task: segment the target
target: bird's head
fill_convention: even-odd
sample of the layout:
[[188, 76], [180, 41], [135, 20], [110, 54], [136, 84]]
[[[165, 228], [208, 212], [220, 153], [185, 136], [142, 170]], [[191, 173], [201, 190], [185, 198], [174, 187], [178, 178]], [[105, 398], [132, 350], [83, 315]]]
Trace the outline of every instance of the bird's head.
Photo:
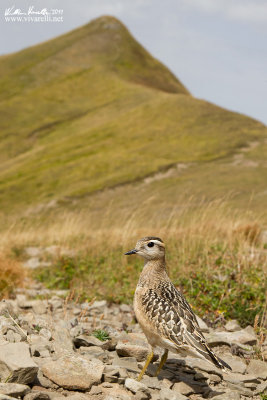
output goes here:
[[156, 237], [145, 237], [139, 240], [138, 240], [134, 249], [127, 252], [125, 255], [130, 255], [135, 254], [139, 255], [148, 261], [149, 260], [153, 260], [164, 259], [165, 255], [165, 246], [163, 242], [160, 238]]

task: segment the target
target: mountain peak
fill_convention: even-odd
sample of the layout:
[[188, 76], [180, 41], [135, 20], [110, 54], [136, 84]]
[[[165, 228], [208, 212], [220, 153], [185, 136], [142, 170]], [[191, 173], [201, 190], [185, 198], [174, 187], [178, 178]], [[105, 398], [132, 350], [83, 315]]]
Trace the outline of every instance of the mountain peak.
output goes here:
[[[98, 47], [97, 52], [103, 52], [108, 59], [109, 68], [123, 78], [145, 86], [172, 93], [179, 93], [189, 95], [188, 91], [169, 69], [151, 55], [142, 45], [137, 42], [122, 22], [113, 16], [102, 16], [91, 21], [86, 27], [89, 35], [94, 36], [94, 40], [98, 41]], [[105, 63], [104, 59], [101, 61]]]

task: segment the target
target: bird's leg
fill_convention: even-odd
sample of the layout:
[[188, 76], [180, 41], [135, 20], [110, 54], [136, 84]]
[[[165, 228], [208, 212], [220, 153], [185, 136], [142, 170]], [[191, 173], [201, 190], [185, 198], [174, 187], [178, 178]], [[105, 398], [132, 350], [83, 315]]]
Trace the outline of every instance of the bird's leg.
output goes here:
[[166, 361], [168, 356], [168, 351], [166, 348], [165, 351], [161, 358], [160, 363], [156, 371], [155, 376], [158, 376], [159, 373]]
[[153, 351], [152, 349], [151, 354], [150, 352], [147, 358], [146, 362], [142, 370], [139, 375], [137, 380], [140, 381], [142, 378], [150, 363], [154, 355]]

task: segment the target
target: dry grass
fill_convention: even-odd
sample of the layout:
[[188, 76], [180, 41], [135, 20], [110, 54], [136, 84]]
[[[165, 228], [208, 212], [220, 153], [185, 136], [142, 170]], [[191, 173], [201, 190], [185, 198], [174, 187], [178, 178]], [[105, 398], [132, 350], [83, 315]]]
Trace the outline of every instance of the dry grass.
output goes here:
[[243, 325], [254, 322], [256, 316], [259, 327], [264, 318], [264, 309], [267, 263], [266, 250], [259, 240], [259, 233], [261, 229], [260, 218], [253, 217], [248, 213], [233, 212], [223, 200], [207, 203], [203, 200], [196, 205], [196, 199], [192, 198], [183, 206], [169, 208], [162, 204], [163, 215], [151, 210], [149, 201], [136, 209], [123, 210], [120, 215], [114, 215], [109, 207], [102, 214], [102, 218], [84, 210], [77, 214], [71, 211], [38, 218], [9, 222], [10, 228], [0, 234], [2, 246], [16, 257], [23, 259], [23, 249], [27, 246], [48, 246], [55, 244], [75, 251], [75, 255], [66, 257], [60, 253], [55, 257], [51, 268], [44, 268], [34, 272], [35, 277], [51, 288], [69, 288], [76, 291], [82, 299], [103, 298], [117, 302], [131, 302], [139, 274], [142, 268], [142, 261], [135, 257], [126, 258], [122, 253], [134, 247], [136, 240], [147, 235], [161, 236], [167, 246], [167, 259], [170, 276], [176, 285], [182, 289], [197, 312], [209, 320], [222, 321], [226, 318], [238, 318]]
[[0, 298], [5, 298], [9, 297], [13, 295], [14, 291], [17, 287], [23, 287], [25, 280], [27, 274], [25, 270], [21, 265], [21, 263], [7, 256], [0, 252]]

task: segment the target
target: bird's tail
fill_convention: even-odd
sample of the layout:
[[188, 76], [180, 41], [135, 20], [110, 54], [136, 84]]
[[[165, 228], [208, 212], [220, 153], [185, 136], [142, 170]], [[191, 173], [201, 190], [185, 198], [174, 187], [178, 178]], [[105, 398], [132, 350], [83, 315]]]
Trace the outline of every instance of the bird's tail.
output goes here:
[[227, 363], [220, 358], [206, 345], [206, 349], [209, 356], [209, 357], [214, 364], [219, 368], [227, 372], [231, 371], [232, 369]]

